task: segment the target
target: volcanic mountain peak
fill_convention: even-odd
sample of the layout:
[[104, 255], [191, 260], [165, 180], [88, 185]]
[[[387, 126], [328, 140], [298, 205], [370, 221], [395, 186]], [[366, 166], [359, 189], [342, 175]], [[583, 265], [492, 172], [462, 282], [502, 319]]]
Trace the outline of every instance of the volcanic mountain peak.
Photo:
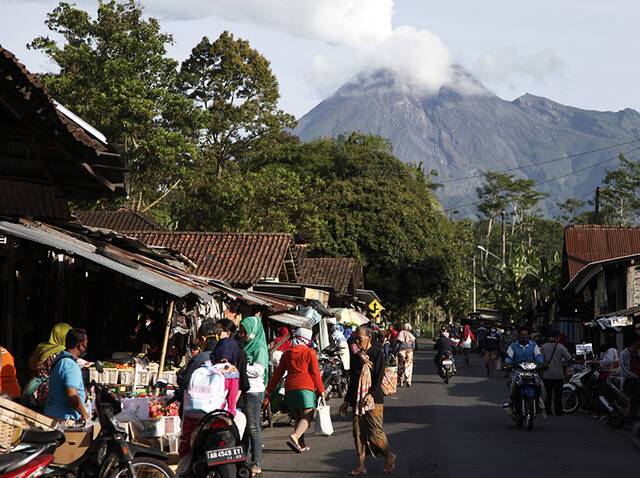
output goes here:
[[[408, 163], [422, 163], [427, 170], [437, 170], [441, 179], [465, 177], [472, 171], [480, 172], [519, 168], [523, 165], [594, 150], [640, 138], [640, 113], [630, 109], [617, 112], [590, 111], [563, 105], [543, 97], [526, 94], [512, 101], [503, 100], [489, 91], [464, 68], [457, 65], [452, 68], [451, 81], [435, 94], [426, 94], [411, 88], [401, 76], [389, 70], [375, 70], [363, 71], [301, 118], [295, 131], [304, 141], [325, 136], [336, 136], [353, 131], [377, 134], [389, 140], [397, 157]], [[556, 202], [572, 196], [581, 197], [593, 190], [601, 181], [605, 167], [613, 168], [614, 162], [583, 168], [615, 156], [626, 149], [613, 148], [605, 151], [518, 170], [514, 174], [541, 182], [559, 178], [544, 184], [539, 189], [550, 194], [543, 208], [552, 213]], [[439, 191], [440, 197], [446, 207], [476, 200], [475, 188], [480, 184], [477, 179], [452, 183]], [[577, 169], [585, 170], [575, 174], [568, 174]], [[471, 208], [461, 212], [471, 215]]]

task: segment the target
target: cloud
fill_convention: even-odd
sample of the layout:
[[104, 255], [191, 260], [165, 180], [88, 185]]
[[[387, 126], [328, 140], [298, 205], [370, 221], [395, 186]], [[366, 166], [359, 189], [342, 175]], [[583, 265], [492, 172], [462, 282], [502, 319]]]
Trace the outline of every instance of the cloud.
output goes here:
[[506, 48], [499, 51], [485, 53], [478, 58], [474, 65], [473, 70], [480, 79], [489, 83], [500, 83], [511, 84], [514, 80], [527, 79], [539, 85], [546, 84], [547, 80], [554, 76], [561, 76], [565, 74], [566, 64], [552, 49], [544, 50], [527, 55], [520, 55], [514, 48]]
[[393, 28], [392, 23], [394, 0], [183, 0], [179, 2], [172, 0], [145, 0], [144, 4], [148, 13], [166, 20], [184, 20], [213, 16], [241, 23], [251, 23], [299, 37], [317, 41], [352, 51], [353, 61], [347, 66], [330, 60], [327, 54], [316, 55], [310, 67], [312, 82], [318, 91], [332, 90], [345, 79], [345, 74], [354, 74], [354, 67], [388, 68], [393, 70], [405, 85], [415, 91], [427, 94], [435, 92], [452, 79], [452, 61], [450, 52], [438, 36], [429, 31], [407, 26]]

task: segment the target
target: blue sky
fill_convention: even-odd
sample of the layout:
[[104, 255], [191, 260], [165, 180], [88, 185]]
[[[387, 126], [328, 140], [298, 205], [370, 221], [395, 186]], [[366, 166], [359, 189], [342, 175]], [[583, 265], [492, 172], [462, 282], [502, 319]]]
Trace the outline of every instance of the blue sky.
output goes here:
[[[164, 30], [173, 34], [176, 41], [168, 53], [180, 60], [185, 59], [194, 45], [205, 35], [215, 39], [225, 28], [246, 39], [270, 60], [281, 85], [282, 107], [297, 116], [302, 115], [362, 68], [368, 66], [388, 66], [401, 70], [413, 86], [433, 91], [446, 81], [449, 64], [460, 63], [480, 79], [491, 90], [505, 99], [513, 99], [527, 92], [547, 97], [562, 103], [589, 109], [617, 110], [629, 107], [640, 110], [640, 63], [640, 44], [637, 33], [637, 21], [640, 16], [640, 2], [628, 0], [538, 0], [529, 2], [508, 0], [279, 0], [143, 0], [146, 12], [161, 19]], [[0, 44], [14, 52], [31, 71], [50, 71], [55, 68], [38, 54], [27, 50], [24, 45], [36, 36], [47, 33], [44, 23], [45, 16], [58, 2], [50, 0], [0, 0], [3, 14], [0, 18]], [[89, 11], [95, 11], [96, 0], [76, 0]]]

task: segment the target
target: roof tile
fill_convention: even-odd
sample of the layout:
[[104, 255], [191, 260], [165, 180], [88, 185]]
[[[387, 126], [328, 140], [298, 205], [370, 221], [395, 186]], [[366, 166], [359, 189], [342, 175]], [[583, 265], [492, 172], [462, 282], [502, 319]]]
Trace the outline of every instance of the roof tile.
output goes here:
[[363, 278], [362, 265], [357, 262], [355, 258], [305, 258], [298, 278], [300, 283], [329, 286], [344, 294], [355, 295], [356, 289], [363, 288]]

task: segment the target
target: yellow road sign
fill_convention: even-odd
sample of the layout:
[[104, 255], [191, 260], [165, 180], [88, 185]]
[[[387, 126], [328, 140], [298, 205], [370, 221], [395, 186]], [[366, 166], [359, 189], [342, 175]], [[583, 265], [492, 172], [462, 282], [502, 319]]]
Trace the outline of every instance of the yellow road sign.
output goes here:
[[381, 313], [384, 309], [382, 305], [377, 299], [373, 299], [369, 304], [368, 307], [369, 313], [370, 313], [372, 317], [376, 319], [380, 317]]

